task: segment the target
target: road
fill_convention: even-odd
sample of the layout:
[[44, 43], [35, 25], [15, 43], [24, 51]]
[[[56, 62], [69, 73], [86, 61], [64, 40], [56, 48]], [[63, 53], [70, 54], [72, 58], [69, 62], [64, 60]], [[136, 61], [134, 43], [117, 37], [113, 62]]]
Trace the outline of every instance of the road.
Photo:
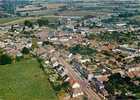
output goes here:
[[140, 54], [134, 54], [132, 55], [127, 57], [124, 59], [128, 59], [136, 57], [140, 55]]
[[91, 89], [91, 87], [88, 87], [88, 81], [83, 79], [82, 80], [78, 73], [75, 72], [75, 71], [70, 64], [68, 64], [62, 57], [58, 57], [60, 58], [58, 59], [61, 64], [64, 65], [66, 70], [68, 70], [68, 75], [74, 79], [78, 81], [82, 88], [81, 88], [83, 92], [87, 95], [89, 99], [87, 100], [102, 100], [98, 94]]

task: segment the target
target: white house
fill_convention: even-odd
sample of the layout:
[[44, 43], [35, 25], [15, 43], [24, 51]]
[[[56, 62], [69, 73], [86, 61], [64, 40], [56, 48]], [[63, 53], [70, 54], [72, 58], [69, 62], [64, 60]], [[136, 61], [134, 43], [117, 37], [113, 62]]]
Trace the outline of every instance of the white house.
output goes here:
[[92, 60], [88, 59], [81, 59], [80, 62], [83, 63], [90, 62]]
[[73, 98], [84, 95], [84, 94], [81, 88], [79, 83], [78, 82], [73, 80], [69, 80], [69, 81], [71, 85], [72, 89], [71, 88], [72, 96]]

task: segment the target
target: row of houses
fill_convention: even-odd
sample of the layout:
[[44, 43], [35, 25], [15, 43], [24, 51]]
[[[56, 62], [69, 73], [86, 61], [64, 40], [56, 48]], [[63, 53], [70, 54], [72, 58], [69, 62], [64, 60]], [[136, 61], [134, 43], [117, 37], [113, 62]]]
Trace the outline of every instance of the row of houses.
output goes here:
[[77, 80], [73, 79], [70, 75], [69, 77], [68, 71], [64, 68], [66, 67], [60, 63], [59, 62], [57, 58], [57, 56], [59, 56], [55, 51], [55, 49], [51, 47], [49, 47], [45, 49], [42, 48], [42, 50], [40, 47], [39, 51], [41, 50], [42, 52], [38, 52], [37, 55], [42, 58], [45, 62], [46, 65], [50, 64], [51, 65], [50, 68], [56, 71], [59, 76], [60, 76], [64, 83], [65, 82], [69, 82], [71, 87], [70, 88], [69, 94], [70, 94], [72, 98], [76, 98], [82, 95], [84, 95], [84, 93], [81, 88], [82, 88]]

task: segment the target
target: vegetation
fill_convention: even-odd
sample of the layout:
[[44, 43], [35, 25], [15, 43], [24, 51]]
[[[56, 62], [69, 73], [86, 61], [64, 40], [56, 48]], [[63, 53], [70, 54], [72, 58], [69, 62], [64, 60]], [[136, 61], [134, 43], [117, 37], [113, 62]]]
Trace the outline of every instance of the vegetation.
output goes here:
[[39, 26], [45, 26], [49, 24], [49, 22], [47, 18], [41, 18], [37, 20], [37, 22]]
[[18, 18], [0, 18], [0, 24], [3, 24], [14, 21], [20, 19]]
[[32, 38], [32, 49], [38, 48], [37, 41], [37, 39], [36, 38]]
[[96, 50], [87, 46], [83, 46], [77, 45], [76, 46], [69, 48], [69, 51], [74, 54], [78, 53], [82, 55], [90, 55], [96, 53]]
[[61, 77], [52, 69], [51, 68], [47, 68], [45, 71], [45, 73], [48, 74], [46, 75], [50, 77], [48, 77], [51, 84], [56, 93], [57, 94], [58, 94], [62, 91], [67, 91], [70, 86], [69, 82], [63, 82]]
[[3, 55], [0, 55], [0, 65], [12, 64], [10, 63], [12, 63], [12, 59], [9, 55], [5, 54], [1, 54]]
[[129, 43], [130, 44], [134, 41], [138, 40], [138, 39], [135, 34], [134, 32], [119, 32], [113, 31], [115, 32], [111, 32], [105, 33], [107, 32], [99, 34], [95, 34], [93, 33], [88, 35], [87, 38], [92, 39], [96, 38], [97, 39], [102, 40], [100, 41], [111, 42], [116, 42], [122, 44]]
[[127, 93], [131, 93], [131, 95], [135, 94], [140, 93], [140, 86], [135, 85], [131, 80], [129, 77], [124, 77], [126, 78], [120, 77], [122, 76], [118, 73], [116, 74], [114, 74], [109, 77], [109, 81], [105, 82], [106, 89], [107, 89], [110, 94], [115, 95], [120, 94], [120, 96], [122, 96], [127, 97]]
[[139, 64], [140, 60], [140, 56], [136, 57], [134, 57], [134, 63]]
[[29, 59], [31, 60], [22, 60], [22, 61], [15, 64], [8, 65], [2, 66], [0, 66], [0, 76], [2, 76], [0, 80], [0, 99], [9, 100], [57, 100], [57, 98], [47, 79], [47, 78], [40, 68], [39, 65], [40, 65], [37, 60], [33, 59]]
[[28, 37], [30, 37], [33, 32], [31, 31], [23, 31], [23, 34]]
[[[140, 50], [140, 46], [140, 42], [138, 42], [137, 46], [138, 46], [139, 51]], [[139, 52], [140, 55], [140, 51]]]
[[23, 23], [27, 20], [28, 21], [34, 22], [37, 22], [37, 20], [42, 19], [46, 19], [47, 21], [47, 18], [49, 22], [55, 22], [58, 18], [55, 16], [44, 16], [42, 17], [24, 17], [26, 18], [20, 17], [16, 17], [12, 18], [14, 17], [10, 18], [0, 18], [0, 24], [7, 25], [21, 24], [25, 24]]
[[29, 54], [30, 52], [30, 50], [26, 47], [25, 46], [22, 50], [22, 53], [25, 54]]
[[25, 20], [24, 23], [24, 25], [30, 28], [33, 28], [33, 22], [32, 22], [29, 20]]

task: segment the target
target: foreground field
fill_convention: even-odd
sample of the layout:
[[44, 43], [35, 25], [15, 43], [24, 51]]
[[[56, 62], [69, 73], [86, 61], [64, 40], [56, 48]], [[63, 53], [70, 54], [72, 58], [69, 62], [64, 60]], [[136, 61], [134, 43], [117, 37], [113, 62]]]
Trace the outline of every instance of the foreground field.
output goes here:
[[53, 90], [48, 82], [47, 78], [46, 77], [42, 71], [39, 67], [39, 66], [38, 62], [34, 59], [26, 61], [23, 61], [15, 64], [3, 66], [0, 66], [0, 100], [57, 100], [57, 97], [55, 95]]

